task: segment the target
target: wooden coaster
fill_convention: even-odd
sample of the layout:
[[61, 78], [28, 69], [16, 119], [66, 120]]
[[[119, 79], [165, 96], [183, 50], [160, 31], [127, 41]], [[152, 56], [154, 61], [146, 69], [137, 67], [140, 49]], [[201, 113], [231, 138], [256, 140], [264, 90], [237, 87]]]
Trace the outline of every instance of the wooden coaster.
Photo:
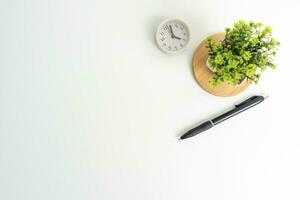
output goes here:
[[[208, 57], [208, 50], [206, 47], [206, 40], [203, 40], [198, 47], [194, 55], [193, 62], [193, 68], [194, 76], [199, 85], [205, 90], [211, 94], [218, 96], [227, 97], [236, 95], [240, 93], [246, 89], [250, 84], [250, 82], [248, 81], [244, 81], [241, 85], [237, 86], [233, 86], [226, 82], [224, 82], [219, 85], [215, 87], [211, 87], [209, 84], [210, 80], [213, 78], [214, 74], [207, 66], [206, 64]], [[212, 41], [216, 42], [222, 40], [224, 37], [224, 33], [220, 33], [212, 35]]]

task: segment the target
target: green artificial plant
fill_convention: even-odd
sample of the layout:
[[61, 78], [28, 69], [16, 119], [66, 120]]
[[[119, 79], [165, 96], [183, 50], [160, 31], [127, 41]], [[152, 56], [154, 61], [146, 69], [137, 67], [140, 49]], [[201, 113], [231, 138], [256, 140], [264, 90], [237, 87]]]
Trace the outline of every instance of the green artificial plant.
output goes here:
[[233, 85], [237, 85], [246, 78], [248, 81], [257, 83], [262, 73], [268, 68], [274, 69], [276, 66], [273, 62], [273, 60], [276, 55], [279, 44], [272, 36], [272, 28], [259, 23], [251, 22], [253, 21], [247, 22], [241, 20], [236, 22], [232, 28], [225, 28], [225, 35], [223, 40], [218, 42], [213, 42], [211, 37], [207, 37], [207, 47], [209, 51], [208, 63], [215, 72], [214, 77], [210, 83], [212, 87], [216, 86], [225, 81]]

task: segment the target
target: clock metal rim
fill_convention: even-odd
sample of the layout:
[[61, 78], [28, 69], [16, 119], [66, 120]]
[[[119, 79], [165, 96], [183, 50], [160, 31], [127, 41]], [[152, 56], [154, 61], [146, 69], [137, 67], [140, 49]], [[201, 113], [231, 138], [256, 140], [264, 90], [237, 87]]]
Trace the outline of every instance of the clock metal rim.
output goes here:
[[[191, 35], [189, 27], [187, 23], [183, 20], [176, 18], [168, 18], [164, 20], [159, 24], [159, 25], [156, 32], [156, 41], [157, 45], [159, 48], [161, 50], [166, 53], [171, 54], [176, 54], [181, 52], [185, 50], [189, 44]], [[159, 31], [163, 25], [167, 22], [169, 22], [170, 21], [178, 21], [183, 24], [186, 28], [188, 33], [188, 39], [185, 46], [182, 48], [176, 51], [169, 51], [165, 49], [161, 46], [159, 45], [159, 41], [158, 37], [159, 35]]]

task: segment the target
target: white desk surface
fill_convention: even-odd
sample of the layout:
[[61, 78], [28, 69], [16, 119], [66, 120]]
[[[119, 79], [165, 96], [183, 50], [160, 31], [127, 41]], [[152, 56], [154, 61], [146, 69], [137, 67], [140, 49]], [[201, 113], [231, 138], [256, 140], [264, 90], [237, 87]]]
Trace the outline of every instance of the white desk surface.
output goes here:
[[[299, 90], [299, 36], [300, 2], [291, 0], [279, 1], [200, 0], [168, 1], [162, 0], [31, 0], [1, 0], [0, 6], [0, 199], [5, 200], [147, 200], [233, 200], [300, 199], [300, 154], [299, 105], [300, 99]], [[254, 86], [236, 97], [226, 98], [215, 97], [202, 90], [194, 80], [191, 69], [192, 56], [199, 42], [210, 34], [221, 31], [239, 19], [260, 21], [273, 27], [274, 35], [282, 43], [277, 61], [279, 65], [278, 69], [265, 74], [258, 86]], [[154, 34], [160, 21], [169, 17], [177, 17], [189, 23], [192, 35], [190, 46], [184, 53], [174, 56], [163, 54], [154, 44]], [[266, 102], [198, 136], [186, 141], [177, 141], [178, 135], [202, 121], [223, 111], [252, 94], [257, 94], [266, 92], [271, 96]]]

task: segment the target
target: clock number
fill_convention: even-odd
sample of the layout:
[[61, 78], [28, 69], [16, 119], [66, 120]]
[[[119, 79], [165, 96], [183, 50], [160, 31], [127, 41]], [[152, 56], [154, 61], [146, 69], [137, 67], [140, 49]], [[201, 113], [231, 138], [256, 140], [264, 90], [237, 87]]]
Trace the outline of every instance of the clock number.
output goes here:
[[171, 50], [173, 48], [170, 46], [168, 46], [168, 49]]
[[164, 41], [165, 39], [166, 38], [161, 38], [161, 41]]

